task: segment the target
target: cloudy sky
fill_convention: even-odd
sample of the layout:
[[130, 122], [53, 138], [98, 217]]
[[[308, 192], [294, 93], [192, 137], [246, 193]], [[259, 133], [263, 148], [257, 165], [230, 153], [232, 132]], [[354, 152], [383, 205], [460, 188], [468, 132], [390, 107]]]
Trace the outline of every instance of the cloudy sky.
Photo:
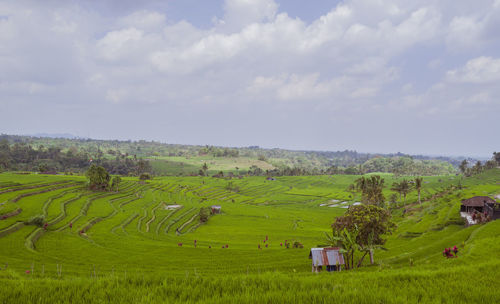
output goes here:
[[335, 150], [354, 149], [364, 152], [398, 152], [431, 154], [489, 156], [500, 147], [500, 0], [459, 1], [455, 0], [428, 1], [358, 0], [333, 1], [319, 0], [194, 0], [134, 1], [130, 0], [46, 1], [0, 0], [0, 134], [69, 133], [83, 137], [114, 139], [145, 139], [172, 143], [275, 147], [314, 150]]

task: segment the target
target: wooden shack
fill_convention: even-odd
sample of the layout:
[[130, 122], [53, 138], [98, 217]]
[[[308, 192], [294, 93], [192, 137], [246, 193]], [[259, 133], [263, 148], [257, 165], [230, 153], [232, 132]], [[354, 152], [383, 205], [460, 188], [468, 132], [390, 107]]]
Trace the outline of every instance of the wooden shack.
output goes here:
[[493, 205], [497, 204], [496, 201], [491, 198], [487, 196], [476, 196], [471, 198], [462, 200], [461, 204], [461, 208], [460, 211], [463, 212], [472, 213], [478, 211], [476, 212], [483, 213], [485, 210], [485, 206], [489, 204], [489, 205]]
[[214, 214], [220, 214], [221, 212], [221, 206], [219, 205], [215, 205], [211, 206], [211, 213]]
[[324, 266], [326, 271], [330, 272], [333, 271], [342, 271], [342, 265], [345, 265], [344, 258], [338, 247], [328, 247], [326, 248], [311, 248], [310, 252], [309, 257], [312, 261], [312, 272], [318, 272], [322, 271]]

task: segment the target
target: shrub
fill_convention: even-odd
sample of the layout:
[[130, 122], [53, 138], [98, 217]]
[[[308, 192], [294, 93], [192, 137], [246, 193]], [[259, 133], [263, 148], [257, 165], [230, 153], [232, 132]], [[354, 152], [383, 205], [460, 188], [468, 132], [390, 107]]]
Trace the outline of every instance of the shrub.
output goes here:
[[45, 221], [45, 217], [42, 215], [32, 216], [27, 222], [26, 220], [25, 225], [34, 225], [40, 227], [41, 227], [44, 225]]
[[148, 173], [142, 173], [139, 177], [140, 180], [142, 181], [147, 180], [151, 180], [152, 178], [152, 176]]
[[211, 211], [209, 207], [203, 207], [201, 208], [200, 209], [199, 215], [200, 217], [200, 222], [203, 223], [207, 222], [209, 218], [210, 214]]

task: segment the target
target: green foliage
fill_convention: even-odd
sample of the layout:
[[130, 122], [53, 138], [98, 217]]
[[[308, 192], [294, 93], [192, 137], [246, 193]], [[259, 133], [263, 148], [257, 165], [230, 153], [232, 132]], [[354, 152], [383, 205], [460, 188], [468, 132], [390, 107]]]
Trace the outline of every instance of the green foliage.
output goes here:
[[120, 176], [115, 176], [112, 178], [111, 185], [111, 189], [115, 191], [118, 191], [119, 189], [119, 185], [122, 181], [122, 180]]
[[351, 206], [347, 211], [345, 215], [337, 217], [332, 226], [334, 230], [334, 235], [351, 257], [351, 262], [350, 267], [353, 268], [353, 256], [356, 248], [362, 250], [371, 252], [375, 245], [384, 245], [386, 241], [383, 236], [390, 234], [396, 229], [396, 225], [391, 219], [391, 213], [384, 209], [374, 205], [359, 205], [357, 206]]
[[[112, 174], [129, 175], [139, 175], [144, 172], [172, 176], [198, 174], [200, 164], [208, 163], [214, 172], [205, 171], [206, 175], [216, 173], [221, 169], [224, 173], [233, 172], [264, 176], [294, 176], [336, 174], [349, 174], [356, 175], [373, 172], [388, 172], [400, 175], [435, 175], [455, 173], [454, 166], [458, 167], [459, 162], [456, 158], [442, 157], [432, 159], [422, 156], [412, 156], [399, 153], [381, 155], [367, 154], [349, 150], [333, 152], [293, 151], [278, 149], [262, 149], [258, 147], [238, 148], [226, 148], [222, 147], [175, 145], [144, 141], [124, 141], [108, 140], [39, 138], [24, 136], [0, 135], [3, 142], [0, 146], [0, 170], [14, 170], [37, 171], [40, 163], [48, 163], [50, 171], [69, 172], [84, 172], [88, 167], [90, 158], [96, 164], [103, 167]], [[259, 169], [250, 169], [253, 165]], [[490, 169], [493, 163], [488, 163]]]
[[[221, 303], [249, 303], [340, 302], [379, 303], [473, 302], [494, 303], [500, 295], [498, 290], [487, 284], [479, 284], [473, 293], [468, 292], [471, 277], [479, 277], [488, 282], [495, 282], [500, 268], [499, 220], [466, 228], [458, 222], [460, 201], [473, 195], [500, 195], [500, 169], [491, 169], [462, 180], [463, 190], [455, 189], [460, 177], [452, 176], [424, 177], [421, 205], [408, 204], [405, 218], [401, 216], [403, 208], [392, 208], [391, 220], [399, 226], [392, 234], [383, 236], [388, 251], [379, 250], [370, 240], [362, 247], [354, 242], [354, 254], [349, 259], [352, 271], [311, 274], [311, 262], [308, 258], [308, 249], [324, 242], [324, 232], [331, 232], [330, 223], [350, 210], [344, 208], [357, 201], [346, 189], [359, 177], [346, 175], [322, 176], [279, 176], [272, 182], [258, 176], [231, 180], [241, 191], [233, 192], [225, 189], [229, 180], [196, 176], [158, 177], [147, 183], [139, 183], [136, 177], [123, 177], [118, 192], [90, 192], [83, 188], [86, 178], [78, 175], [64, 176], [6, 173], [0, 174], [0, 216], [22, 207], [20, 214], [0, 220], [0, 303], [67, 303], [101, 303], [108, 302], [131, 303], [196, 302]], [[221, 204], [224, 215], [212, 217], [206, 224], [200, 225], [200, 209]], [[43, 213], [51, 228], [42, 232], [34, 226], [24, 226], [23, 222]], [[444, 247], [460, 246], [459, 258], [445, 259], [440, 255]], [[376, 257], [375, 266], [358, 268], [359, 262], [374, 250]], [[390, 184], [414, 177], [396, 177], [391, 174], [379, 174]], [[294, 240], [300, 240], [305, 250], [285, 250], [285, 243], [293, 247]], [[417, 201], [417, 191], [408, 193], [407, 201]], [[392, 194], [387, 187], [382, 192], [387, 198]], [[177, 209], [167, 209], [167, 205], [182, 205]], [[350, 240], [358, 237], [348, 231]], [[35, 249], [27, 250], [31, 241]]]
[[236, 193], [240, 191], [240, 187], [234, 183], [232, 182], [234, 181], [229, 181], [225, 188], [225, 189], [232, 192], [236, 192]]
[[151, 174], [147, 173], [141, 173], [139, 177], [140, 180], [143, 181], [147, 180], [151, 180], [152, 178]]
[[394, 183], [392, 184], [391, 190], [396, 192], [399, 193], [401, 199], [401, 196], [405, 197], [404, 198], [404, 202], [406, 205], [406, 198], [408, 194], [412, 191], [412, 187], [409, 181], [405, 179], [402, 180]]
[[201, 209], [200, 207], [199, 215], [200, 221], [201, 223], [205, 223], [209, 221], [208, 220], [211, 214], [211, 210], [210, 207], [202, 207]]
[[109, 188], [109, 184], [111, 177], [107, 171], [103, 167], [92, 164], [86, 173], [86, 176], [88, 180], [88, 185], [91, 190], [106, 190]]
[[373, 175], [368, 177], [362, 177], [356, 180], [356, 188], [362, 192], [362, 201], [365, 203], [374, 205], [383, 206], [385, 199], [383, 192], [384, 186], [384, 179], [377, 175]]
[[30, 218], [30, 219], [24, 222], [26, 226], [27, 225], [33, 225], [39, 227], [43, 227], [46, 221], [44, 216], [42, 215], [37, 215]]

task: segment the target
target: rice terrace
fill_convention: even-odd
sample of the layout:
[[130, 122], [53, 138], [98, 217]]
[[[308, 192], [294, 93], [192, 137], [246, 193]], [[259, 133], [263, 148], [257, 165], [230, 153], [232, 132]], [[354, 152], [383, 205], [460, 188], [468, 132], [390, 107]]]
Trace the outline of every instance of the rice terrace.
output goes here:
[[0, 304], [133, 303], [500, 303], [500, 153], [498, 124], [500, 109], [500, 0], [457, 1], [283, 0], [214, 0], [70, 1], [0, 0]]
[[[92, 164], [86, 174], [13, 171], [0, 173], [0, 215], [1, 301], [7, 303], [32, 303], [99, 302], [135, 303], [142, 302], [323, 302], [329, 299], [362, 302], [495, 302], [499, 295], [498, 289], [481, 283], [470, 293], [470, 277], [493, 282], [498, 278], [500, 245], [498, 234], [500, 222], [492, 219], [470, 226], [459, 216], [462, 199], [477, 196], [499, 197], [500, 191], [500, 169], [483, 167], [476, 172], [471, 168], [462, 175], [422, 176], [420, 203], [415, 187], [400, 197], [395, 187], [382, 187], [381, 195], [387, 198], [397, 196], [395, 201], [372, 204], [359, 186], [361, 180], [383, 179], [387, 185], [411, 184], [415, 177], [389, 173], [371, 173], [363, 175], [331, 174], [292, 176], [246, 173], [239, 175], [221, 172], [213, 176], [151, 176], [147, 173], [138, 176], [106, 177], [104, 187], [91, 187], [92, 169], [103, 168]], [[344, 261], [334, 263], [335, 273], [308, 258], [310, 248], [340, 246], [340, 256], [347, 261], [351, 252], [345, 240], [333, 244], [332, 225], [337, 217], [366, 204], [389, 212], [397, 228], [387, 235], [383, 250], [373, 245], [373, 261], [362, 259], [367, 250], [360, 245], [353, 253], [354, 264]], [[450, 258], [443, 256], [443, 249], [454, 247], [459, 251]], [[63, 151], [55, 160], [61, 160], [68, 156]], [[16, 145], [10, 152], [23, 146]]]

